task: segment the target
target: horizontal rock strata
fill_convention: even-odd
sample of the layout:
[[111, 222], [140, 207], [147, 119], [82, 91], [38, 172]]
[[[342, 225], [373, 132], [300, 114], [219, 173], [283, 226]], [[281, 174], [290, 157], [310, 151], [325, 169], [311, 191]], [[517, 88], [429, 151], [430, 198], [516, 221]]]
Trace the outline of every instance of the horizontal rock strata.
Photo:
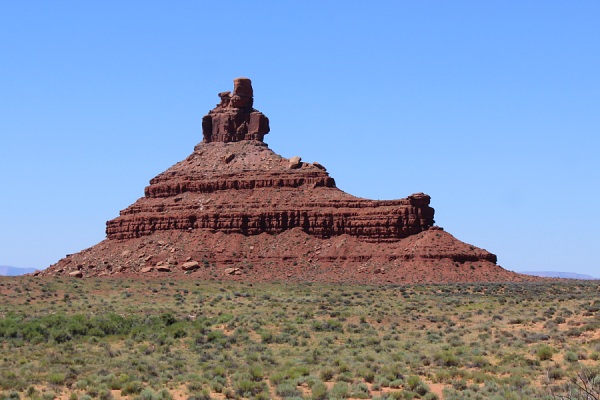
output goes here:
[[[335, 182], [324, 169], [312, 164], [304, 163], [298, 168], [290, 168], [290, 161], [274, 153], [264, 143], [257, 141], [203, 143], [185, 160], [175, 165], [151, 180], [145, 191], [145, 196], [120, 213], [119, 217], [107, 223], [107, 238], [112, 239], [125, 239], [134, 238], [165, 230], [201, 230], [248, 235], [256, 235], [262, 233], [276, 234], [292, 228], [300, 228], [309, 234], [324, 238], [344, 234], [370, 241], [394, 241], [425, 230], [433, 225], [434, 210], [429, 206], [430, 198], [424, 194], [415, 194], [400, 200], [379, 201], [356, 198], [336, 188]], [[226, 163], [230, 154], [236, 156]]]

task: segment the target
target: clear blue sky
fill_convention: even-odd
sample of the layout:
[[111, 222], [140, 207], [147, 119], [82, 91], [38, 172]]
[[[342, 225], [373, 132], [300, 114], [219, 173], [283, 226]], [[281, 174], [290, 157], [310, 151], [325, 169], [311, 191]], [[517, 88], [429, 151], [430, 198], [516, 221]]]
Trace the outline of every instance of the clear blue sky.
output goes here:
[[399, 198], [421, 191], [431, 195], [437, 223], [458, 238], [498, 254], [499, 264], [511, 270], [555, 270], [585, 273], [600, 277], [599, 245], [600, 209], [600, 2], [596, 0], [566, 1], [342, 1], [2, 1], [0, 7], [0, 265], [45, 268], [67, 254], [79, 251], [104, 239], [105, 223], [142, 195], [149, 179], [189, 155], [201, 137], [201, 117], [218, 102], [217, 92], [231, 90], [234, 77], [245, 76], [253, 80], [256, 107], [271, 119], [271, 133], [264, 139], [274, 151], [288, 157], [295, 155], [325, 165], [341, 189], [358, 196], [379, 199]]

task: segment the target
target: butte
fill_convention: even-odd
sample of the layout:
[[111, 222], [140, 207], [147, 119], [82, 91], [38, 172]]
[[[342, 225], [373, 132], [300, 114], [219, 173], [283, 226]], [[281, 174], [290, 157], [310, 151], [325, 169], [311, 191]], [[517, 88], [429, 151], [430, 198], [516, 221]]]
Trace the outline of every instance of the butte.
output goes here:
[[320, 163], [303, 163], [300, 157], [284, 158], [272, 151], [263, 140], [270, 130], [268, 117], [253, 108], [253, 89], [249, 78], [236, 78], [233, 91], [219, 93], [220, 103], [202, 119], [202, 140], [188, 157], [152, 179], [139, 199], [106, 224], [106, 239], [91, 248], [67, 256], [37, 275], [82, 277], [103, 276], [148, 277], [185, 277], [189, 279], [227, 279], [251, 282], [278, 281], [381, 284], [470, 282], [509, 282], [535, 279], [505, 270], [496, 264], [496, 256], [485, 250], [463, 243], [434, 224], [434, 212], [428, 195], [419, 192], [399, 200], [372, 200], [355, 197], [337, 188], [334, 180]]

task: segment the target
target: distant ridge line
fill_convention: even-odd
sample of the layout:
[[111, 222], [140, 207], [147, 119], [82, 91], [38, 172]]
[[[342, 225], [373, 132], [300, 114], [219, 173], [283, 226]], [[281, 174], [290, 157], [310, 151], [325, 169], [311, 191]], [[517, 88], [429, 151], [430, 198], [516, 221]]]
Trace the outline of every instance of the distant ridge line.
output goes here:
[[17, 276], [35, 272], [38, 269], [34, 268], [23, 268], [8, 266], [0, 266], [0, 276]]
[[569, 272], [553, 271], [516, 271], [521, 274], [543, 277], [555, 278], [572, 279], [589, 280], [593, 280], [600, 279], [586, 274], [582, 274]]

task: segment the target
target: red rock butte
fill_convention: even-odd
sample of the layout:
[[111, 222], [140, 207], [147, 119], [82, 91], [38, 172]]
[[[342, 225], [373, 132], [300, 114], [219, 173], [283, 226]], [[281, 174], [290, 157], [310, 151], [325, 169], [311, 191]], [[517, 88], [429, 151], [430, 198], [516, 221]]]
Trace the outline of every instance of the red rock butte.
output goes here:
[[339, 190], [324, 166], [317, 162], [305, 163], [300, 157], [284, 158], [270, 150], [263, 140], [270, 130], [268, 118], [253, 107], [253, 88], [249, 78], [236, 78], [233, 91], [219, 93], [220, 103], [202, 119], [202, 141], [187, 158], [150, 180], [143, 197], [122, 211], [118, 217], [107, 222], [105, 240], [90, 248], [66, 257], [38, 275], [99, 276], [173, 276], [184, 275], [201, 279], [228, 279], [252, 281], [300, 281], [366, 283], [414, 283], [536, 280], [532, 277], [515, 274], [496, 265], [496, 256], [484, 250], [461, 242], [434, 224], [434, 209], [430, 207], [430, 197], [420, 192], [397, 200], [370, 200], [356, 197]]

